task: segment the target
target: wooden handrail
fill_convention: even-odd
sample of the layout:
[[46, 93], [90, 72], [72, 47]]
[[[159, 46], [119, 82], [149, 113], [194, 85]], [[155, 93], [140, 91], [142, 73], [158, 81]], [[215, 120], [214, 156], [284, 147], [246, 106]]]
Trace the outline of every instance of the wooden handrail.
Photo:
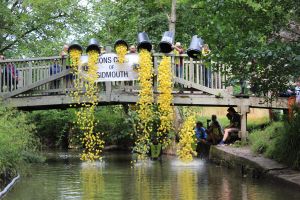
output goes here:
[[[38, 61], [49, 60], [53, 60], [64, 59], [60, 56], [51, 56], [49, 57], [38, 57], [32, 58], [16, 59], [12, 59], [0, 60], [0, 63], [4, 63], [17, 62], [21, 62]], [[182, 54], [176, 55], [172, 53], [167, 54], [161, 53], [153, 53], [153, 56], [156, 57], [160, 57], [164, 55], [168, 56], [179, 57], [187, 58], [189, 56], [186, 54]]]
[[62, 59], [62, 57], [60, 56], [53, 56], [49, 57], [39, 57], [33, 58], [17, 59], [12, 59], [0, 60], [0, 63], [4, 63], [17, 62], [22, 62], [35, 61], [50, 60], [55, 60]]

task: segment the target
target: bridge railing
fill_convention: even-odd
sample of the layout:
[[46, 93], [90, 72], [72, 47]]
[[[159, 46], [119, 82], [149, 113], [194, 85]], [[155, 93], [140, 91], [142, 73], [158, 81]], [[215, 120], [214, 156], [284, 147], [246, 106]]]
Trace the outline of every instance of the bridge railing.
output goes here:
[[[169, 54], [171, 58], [171, 62], [173, 75], [174, 78], [180, 79], [193, 83], [207, 87], [213, 89], [225, 89], [224, 83], [226, 78], [223, 74], [222, 76], [221, 70], [216, 71], [204, 65], [202, 60], [192, 60], [194, 59], [188, 57], [187, 54], [183, 54], [179, 55]], [[162, 57], [165, 54], [154, 54], [154, 62], [155, 70], [157, 71], [158, 66]]]
[[[226, 76], [222, 74], [222, 70], [213, 70], [205, 66], [201, 60], [194, 60], [188, 57], [187, 54], [176, 55], [172, 54], [166, 54], [171, 57], [171, 64], [173, 76], [173, 84], [178, 83], [182, 85], [179, 87], [190, 88], [191, 83], [204, 86], [211, 89], [220, 89], [225, 90], [225, 86], [224, 84], [226, 80]], [[121, 89], [119, 88], [126, 89], [138, 89], [138, 81], [127, 81], [125, 82], [121, 81], [116, 82], [112, 82], [112, 88]], [[162, 58], [164, 54], [158, 53], [154, 53], [153, 55], [154, 75], [155, 73], [154, 80], [154, 88], [156, 91], [157, 79], [158, 67]], [[219, 66], [222, 68], [225, 66]]]
[[[0, 93], [8, 93], [18, 89], [26, 87], [34, 83], [47, 78], [51, 76], [50, 72], [50, 68], [54, 66], [54, 65], [58, 65], [63, 66], [59, 63], [62, 63], [62, 57], [45, 57], [41, 58], [17, 59], [13, 59], [0, 61], [0, 67], [1, 73], [0, 80]], [[34, 89], [39, 91], [40, 89], [45, 90], [50, 88], [50, 84], [46, 84], [40, 87]]]
[[[64, 94], [73, 89], [73, 81], [75, 77], [72, 75], [65, 75], [53, 80], [50, 78], [56, 75], [67, 69], [66, 63], [66, 59], [58, 56], [46, 57], [36, 58], [20, 59], [0, 60], [0, 93], [1, 95], [10, 93], [17, 90], [23, 89], [25, 91], [27, 87], [29, 90], [17, 95], [24, 96], [30, 96], [56, 94]], [[172, 68], [174, 83], [178, 82], [183, 88], [192, 87], [191, 84], [201, 85], [213, 89], [225, 89], [224, 82], [226, 77], [222, 75], [220, 71], [213, 71], [210, 69], [205, 67], [202, 61], [196, 61], [191, 59], [185, 54], [178, 56], [172, 54], [168, 54], [171, 58]], [[98, 83], [101, 90], [129, 90], [131, 91], [138, 90], [139, 86], [137, 80], [133, 81], [116, 81], [112, 82]], [[157, 82], [157, 70], [163, 54], [155, 53], [153, 54], [154, 72], [155, 73], [154, 80], [154, 87], [156, 90]], [[35, 84], [39, 85], [33, 88], [30, 87]], [[184, 65], [180, 67], [180, 62]]]

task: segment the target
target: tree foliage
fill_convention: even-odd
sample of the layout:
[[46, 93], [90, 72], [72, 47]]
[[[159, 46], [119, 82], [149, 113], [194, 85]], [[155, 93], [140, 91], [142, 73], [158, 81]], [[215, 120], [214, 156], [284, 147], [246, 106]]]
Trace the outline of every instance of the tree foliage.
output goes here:
[[228, 72], [233, 79], [244, 80], [250, 80], [252, 84], [256, 86], [257, 92], [267, 93], [269, 91], [276, 95], [279, 91], [283, 91], [292, 76], [299, 76], [299, 42], [293, 39], [288, 41], [283, 39], [279, 33], [283, 31], [289, 31], [289, 23], [293, 20], [297, 20], [299, 12], [298, 8], [300, 4], [293, 1], [283, 1], [269, 0], [261, 2], [250, 0], [232, 0], [230, 1], [198, 1], [192, 5], [203, 11], [199, 18], [197, 31], [207, 42], [212, 50], [211, 59], [218, 62], [226, 65]]
[[34, 134], [35, 130], [35, 125], [29, 124], [25, 114], [9, 108], [5, 108], [0, 106], [0, 159], [0, 187], [1, 183], [2, 175], [12, 170], [13, 172], [21, 170], [27, 162], [39, 161], [38, 152], [39, 143]]
[[[68, 140], [69, 146], [81, 146], [81, 141], [79, 140], [83, 135], [78, 126], [74, 123], [76, 118], [74, 109], [58, 110], [54, 109], [52, 110], [47, 110], [33, 111], [27, 114], [28, 119], [30, 123], [35, 125], [36, 129], [36, 135], [40, 140], [43, 146], [49, 148], [58, 148], [60, 147], [67, 148], [65, 140]], [[100, 107], [97, 107], [95, 111], [95, 117], [97, 122], [95, 126], [95, 132], [101, 133], [106, 145], [119, 145], [125, 147], [131, 145], [132, 141], [131, 133], [132, 129], [131, 125], [125, 119], [127, 117], [123, 110], [121, 106], [104, 106]]]
[[84, 17], [87, 11], [86, 7], [80, 4], [80, 1], [74, 0], [63, 0], [59, 1], [43, 0], [0, 0], [0, 7], [1, 12], [0, 21], [0, 53], [6, 52], [6, 54], [21, 56], [19, 55], [45, 55], [53, 52], [53, 50], [58, 51], [57, 46], [59, 44], [59, 48], [65, 41], [68, 34], [75, 29], [78, 24], [83, 23]]
[[162, 33], [167, 30], [168, 26], [167, 17], [166, 17], [169, 11], [170, 5], [165, 1], [156, 0], [154, 1], [146, 1], [136, 0], [138, 1], [126, 0], [115, 1], [109, 0], [102, 0], [94, 4], [94, 12], [93, 19], [98, 22], [92, 35], [100, 39], [103, 43], [108, 44], [112, 44], [115, 40], [120, 38], [125, 39], [131, 44], [137, 43], [136, 42], [137, 33], [143, 31], [147, 32], [151, 40], [154, 44], [158, 44], [158, 42], [161, 38]]
[[[212, 53], [205, 64], [210, 65], [212, 59], [216, 65], [211, 66], [219, 68], [220, 64], [227, 66], [223, 72], [228, 74], [230, 78], [226, 84], [236, 80], [249, 80], [255, 88], [257, 93], [266, 93], [270, 91], [275, 95], [284, 90], [293, 77], [299, 76], [300, 57], [299, 48], [300, 26], [299, 1], [289, 0], [266, 0], [262, 1], [252, 0], [177, 0], [176, 15], [176, 41], [182, 42], [187, 50], [192, 35], [196, 34], [202, 37], [209, 46]], [[136, 33], [143, 31], [147, 32], [153, 44], [157, 47], [163, 32], [168, 30], [168, 26], [171, 9], [171, 1], [163, 0], [146, 1], [136, 0], [96, 0], [90, 1], [68, 0], [55, 1], [43, 0], [6, 1], [2, 0], [0, 6], [1, 10], [0, 43], [0, 53], [12, 54], [17, 56], [24, 55], [34, 55], [39, 56], [57, 53], [64, 42], [76, 38], [84, 44], [92, 37], [98, 38], [103, 45], [112, 45], [116, 39], [121, 38], [132, 44], [136, 43]]]
[[[300, 75], [299, 72], [300, 48], [298, 40], [299, 36], [299, 2], [290, 0], [286, 1], [274, 0], [259, 1], [249, 0], [212, 1], [196, 0], [182, 0], [177, 2], [176, 41], [181, 41], [184, 45], [187, 48], [192, 35], [196, 34], [200, 35], [211, 48], [212, 53], [207, 60], [213, 60], [216, 64], [211, 67], [219, 68], [220, 64], [225, 65], [223, 72], [227, 74], [230, 78], [226, 84], [230, 84], [234, 81], [249, 80], [257, 93], [262, 93], [266, 94], [270, 92], [275, 96], [286, 89], [290, 80]], [[161, 38], [161, 34], [168, 29], [168, 14], [170, 13], [171, 1], [132, 1], [128, 0], [114, 1], [105, 0], [95, 4], [99, 19], [101, 22], [100, 29], [93, 34], [103, 40], [112, 42], [118, 38], [124, 38], [131, 43], [135, 43], [136, 33], [140, 31], [145, 31], [149, 34], [152, 41], [157, 45]], [[282, 38], [284, 32], [293, 32], [294, 36], [287, 38]], [[298, 28], [292, 29], [290, 25], [294, 22]], [[210, 61], [205, 63], [210, 66]]]
[[[38, 111], [33, 111], [27, 114], [30, 123], [35, 125], [36, 129], [36, 135], [40, 140], [43, 145], [48, 148], [58, 147], [62, 147], [65, 137], [67, 137], [73, 126], [73, 122], [75, 118], [75, 112], [73, 109], [63, 110], [56, 110], [52, 110]], [[77, 138], [75, 137], [70, 139], [76, 140]]]

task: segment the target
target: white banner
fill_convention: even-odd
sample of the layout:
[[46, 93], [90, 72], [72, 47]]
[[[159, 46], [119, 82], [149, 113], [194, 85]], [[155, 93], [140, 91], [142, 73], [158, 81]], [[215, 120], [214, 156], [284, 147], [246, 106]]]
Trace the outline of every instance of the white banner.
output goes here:
[[[118, 58], [117, 54], [113, 53], [106, 53], [108, 54], [104, 54], [99, 57], [98, 70], [97, 72], [98, 76], [97, 82], [114, 81], [127, 81], [136, 80], [138, 79], [138, 75], [137, 71], [139, 56], [138, 58], [138, 54], [127, 54], [125, 57], [125, 62], [122, 64], [118, 63]], [[81, 62], [82, 66], [87, 66], [88, 56], [82, 56], [81, 58]], [[83, 67], [85, 68], [83, 70], [88, 68]]]

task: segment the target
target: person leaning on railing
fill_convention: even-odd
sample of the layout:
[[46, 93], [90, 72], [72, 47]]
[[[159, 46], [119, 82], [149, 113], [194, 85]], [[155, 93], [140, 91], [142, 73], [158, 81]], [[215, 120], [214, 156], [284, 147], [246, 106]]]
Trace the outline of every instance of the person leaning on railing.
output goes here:
[[[61, 53], [60, 54], [60, 55], [64, 61], [65, 63], [66, 69], [69, 69], [70, 67], [70, 59], [68, 51], [69, 45], [65, 44], [63, 47], [63, 49]], [[66, 86], [67, 88], [71, 88], [72, 86], [72, 80], [74, 79], [74, 75], [70, 74], [66, 76]]]
[[[60, 53], [60, 57], [61, 56], [63, 61], [65, 61], [66, 67], [66, 68], [70, 68], [69, 67], [68, 50], [69, 46], [65, 44], [63, 47], [63, 49]], [[61, 72], [63, 69], [62, 70], [63, 63], [59, 64], [59, 62], [55, 62], [52, 67], [51, 65], [50, 72], [50, 76], [54, 75]], [[53, 81], [50, 86], [50, 89], [58, 89], [60, 84], [60, 80], [58, 79]], [[66, 76], [66, 84], [68, 88], [68, 84], [70, 77], [67, 77], [70, 75]]]

